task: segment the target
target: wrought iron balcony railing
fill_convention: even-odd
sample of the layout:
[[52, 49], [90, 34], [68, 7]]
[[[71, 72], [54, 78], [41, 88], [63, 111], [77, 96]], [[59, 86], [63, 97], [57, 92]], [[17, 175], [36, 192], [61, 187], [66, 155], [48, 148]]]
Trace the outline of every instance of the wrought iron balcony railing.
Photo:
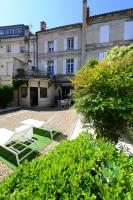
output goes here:
[[39, 78], [50, 78], [50, 77], [45, 71], [37, 70], [39, 69], [26, 70], [22, 69], [18, 69], [17, 72], [16, 71], [13, 75], [13, 78], [20, 79], [24, 79]]

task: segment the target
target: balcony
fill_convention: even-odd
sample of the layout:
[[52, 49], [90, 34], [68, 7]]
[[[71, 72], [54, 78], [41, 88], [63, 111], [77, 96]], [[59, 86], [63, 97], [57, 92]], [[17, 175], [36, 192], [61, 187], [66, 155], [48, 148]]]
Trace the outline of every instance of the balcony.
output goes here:
[[13, 78], [15, 79], [26, 80], [32, 79], [35, 78], [33, 79], [44, 78], [52, 78], [44, 71], [42, 71], [35, 68], [33, 69], [29, 69], [27, 70], [23, 68], [21, 68], [17, 69], [13, 74]]

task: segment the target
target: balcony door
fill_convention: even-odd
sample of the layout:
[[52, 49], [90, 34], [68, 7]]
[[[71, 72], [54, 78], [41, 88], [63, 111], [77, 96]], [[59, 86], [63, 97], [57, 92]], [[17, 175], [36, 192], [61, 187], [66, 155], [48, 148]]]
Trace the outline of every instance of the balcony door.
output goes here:
[[31, 87], [30, 90], [30, 105], [33, 106], [38, 106], [38, 88], [36, 87]]

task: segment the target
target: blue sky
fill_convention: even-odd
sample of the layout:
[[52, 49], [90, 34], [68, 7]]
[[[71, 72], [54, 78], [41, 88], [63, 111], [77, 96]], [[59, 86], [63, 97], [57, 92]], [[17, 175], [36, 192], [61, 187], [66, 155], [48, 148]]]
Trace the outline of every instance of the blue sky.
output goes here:
[[[64, 25], [74, 23], [81, 22], [82, 18], [82, 0], [3, 0], [0, 4], [1, 9], [0, 14], [0, 26], [18, 24], [22, 24], [31, 25], [31, 30], [34, 32], [39, 30], [40, 25], [40, 21], [46, 20], [48, 28], [50, 28]], [[91, 15], [108, 12], [112, 11], [117, 10], [133, 7], [133, 0], [88, 0], [90, 7], [91, 11]]]

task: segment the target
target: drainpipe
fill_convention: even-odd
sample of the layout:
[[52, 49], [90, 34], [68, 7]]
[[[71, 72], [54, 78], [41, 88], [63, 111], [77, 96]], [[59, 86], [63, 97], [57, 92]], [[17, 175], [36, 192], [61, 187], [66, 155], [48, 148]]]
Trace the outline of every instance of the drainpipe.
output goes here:
[[38, 36], [36, 32], [36, 65], [38, 71]]
[[34, 66], [35, 68], [35, 56], [36, 58], [35, 51], [35, 40], [33, 38], [33, 60], [34, 64], [33, 62]]
[[83, 16], [82, 31], [82, 65], [84, 65], [86, 58], [86, 47], [85, 49], [86, 45], [86, 35], [87, 21], [86, 22], [87, 18], [87, 0], [83, 0]]
[[17, 90], [18, 102], [17, 104], [19, 107], [20, 103], [19, 92], [20, 86]]

